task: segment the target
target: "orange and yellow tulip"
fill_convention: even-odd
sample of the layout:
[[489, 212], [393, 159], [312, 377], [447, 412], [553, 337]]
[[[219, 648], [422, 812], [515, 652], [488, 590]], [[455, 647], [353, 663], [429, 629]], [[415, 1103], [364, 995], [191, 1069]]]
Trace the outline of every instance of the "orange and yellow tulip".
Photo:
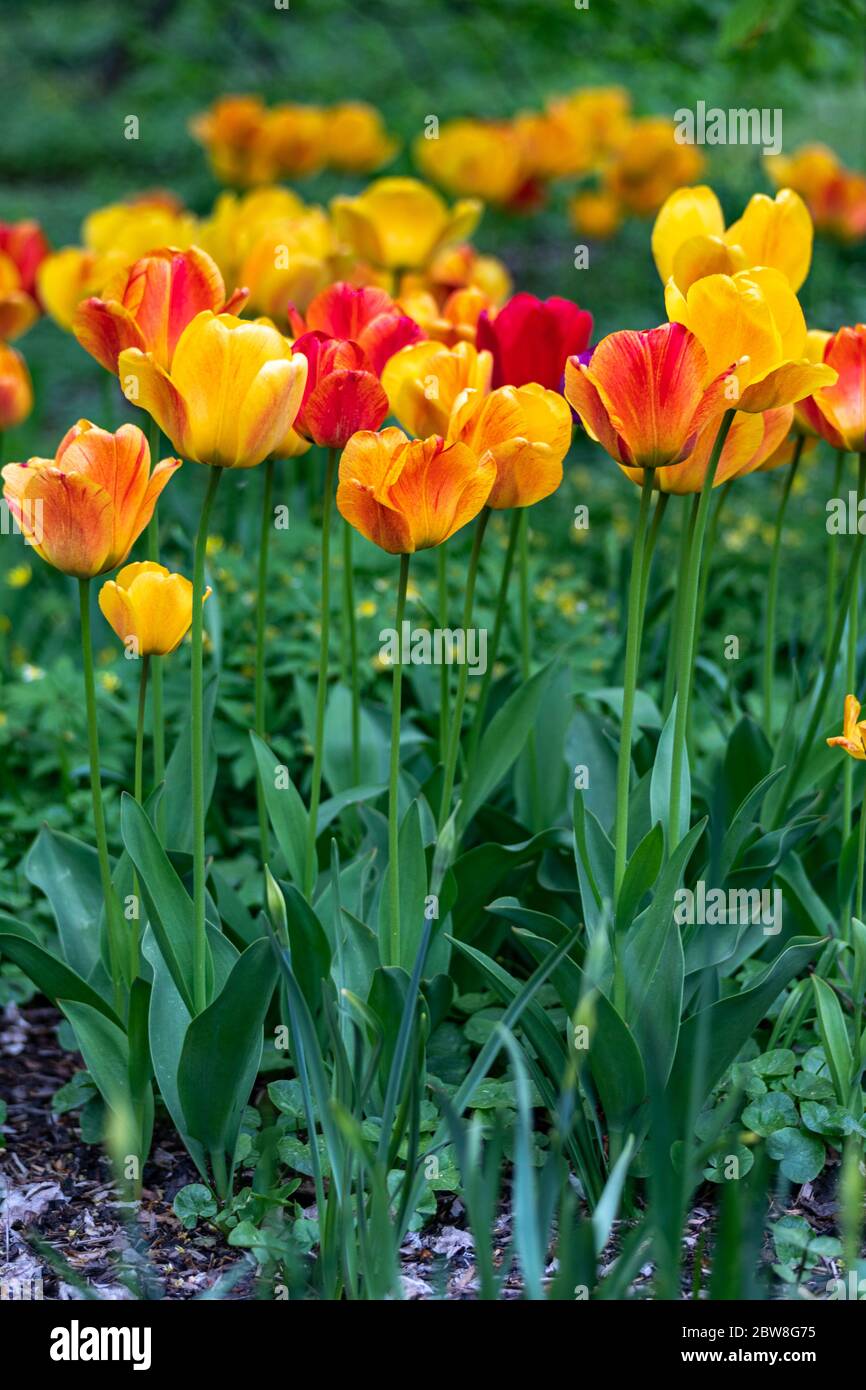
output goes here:
[[294, 423], [303, 397], [307, 373], [306, 359], [299, 354], [292, 357], [287, 340], [271, 325], [243, 321], [231, 315], [203, 311], [181, 332], [169, 374], [151, 356], [134, 347], [120, 353], [118, 370], [122, 389], [128, 400], [149, 412], [182, 456], [217, 467], [240, 468], [255, 467], [275, 451]]
[[858, 722], [861, 709], [861, 704], [852, 693], [845, 696], [842, 735], [826, 738], [827, 745], [831, 747], [840, 747], [853, 758], [861, 761], [866, 760], [866, 721]]
[[402, 349], [389, 360], [382, 373], [382, 384], [387, 394], [392, 412], [403, 426], [417, 437], [447, 433], [452, 410], [462, 391], [471, 389], [485, 396], [490, 390], [493, 365], [490, 351], [478, 352], [470, 342], [460, 342], [452, 350], [435, 341], [423, 341]]
[[[99, 592], [99, 606], [108, 623], [127, 648], [139, 658], [168, 655], [177, 649], [191, 626], [192, 618], [193, 586], [185, 577], [154, 562], [145, 561], [128, 565], [119, 571], [115, 580], [106, 581]], [[208, 587], [202, 601], [212, 592]]]
[[866, 236], [866, 178], [863, 174], [847, 169], [828, 146], [818, 143], [803, 145], [791, 155], [768, 156], [765, 161], [768, 174], [777, 187], [784, 185], [796, 189], [805, 199], [817, 228], [845, 242], [855, 242]]
[[507, 205], [514, 199], [527, 177], [522, 141], [509, 123], [466, 118], [445, 123], [440, 127], [437, 138], [430, 139], [420, 135], [413, 146], [414, 161], [425, 175], [455, 196], [479, 198], [485, 202]]
[[727, 372], [709, 372], [707, 355], [697, 337], [679, 324], [666, 324], [649, 331], [619, 331], [602, 340], [592, 352], [588, 364], [579, 357], [569, 357], [565, 370], [565, 397], [577, 412], [585, 429], [618, 463], [645, 470], [677, 465], [691, 454], [704, 427], [718, 422], [725, 408]]
[[[736, 413], [724, 442], [714, 475], [713, 488], [761, 469], [783, 444], [791, 427], [793, 407], [786, 406], [760, 414]], [[654, 486], [661, 492], [677, 495], [693, 495], [702, 491], [717, 434], [718, 421], [713, 420], [702, 430], [691, 453], [680, 463], [655, 469], [653, 480]], [[623, 467], [622, 471], [639, 487], [643, 482], [643, 470]]]
[[96, 577], [124, 563], [134, 543], [149, 522], [159, 496], [181, 463], [177, 458], [166, 458], [150, 472], [150, 450], [143, 432], [129, 423], [112, 433], [82, 419], [65, 434], [53, 460], [32, 457], [26, 464], [10, 463], [3, 468], [4, 498], [24, 535], [46, 562], [62, 572], [81, 579]]
[[[866, 454], [866, 323], [851, 327], [842, 327], [834, 334], [827, 336], [823, 344], [822, 361], [825, 366], [838, 374], [835, 382], [820, 389], [801, 405], [804, 421], [817, 433], [837, 449]], [[815, 348], [819, 349], [820, 343], [816, 341]]]
[[709, 373], [713, 375], [734, 362], [730, 404], [743, 411], [758, 412], [799, 401], [835, 380], [835, 373], [827, 366], [811, 362], [807, 355], [807, 328], [800, 305], [784, 273], [767, 267], [733, 274], [712, 274], [696, 280], [684, 295], [671, 278], [666, 285], [665, 298], [669, 318], [691, 330], [706, 349]]
[[362, 431], [352, 436], [340, 459], [337, 506], [344, 519], [364, 536], [391, 554], [409, 554], [439, 545], [474, 518], [484, 507], [496, 478], [496, 467], [491, 457], [480, 458], [462, 442], [448, 444], [440, 437], [410, 440], [402, 431], [392, 426], [380, 432]]
[[23, 422], [29, 415], [33, 406], [33, 391], [29, 372], [24, 358], [14, 349], [0, 341], [0, 433], [10, 429]]
[[773, 199], [764, 194], [754, 194], [741, 217], [726, 229], [721, 206], [713, 190], [705, 185], [675, 190], [665, 201], [655, 221], [652, 236], [652, 251], [659, 274], [665, 284], [671, 279], [684, 295], [695, 281], [709, 274], [733, 274], [759, 267], [769, 267], [782, 273], [795, 293], [807, 278], [811, 260], [813, 236], [812, 220], [803, 199], [790, 188], [782, 189]]
[[555, 492], [562, 480], [563, 462], [571, 443], [572, 419], [568, 406], [559, 393], [533, 383], [519, 387], [504, 386], [487, 395], [471, 390], [463, 393], [454, 408], [448, 429], [448, 442], [463, 442], [479, 457], [492, 458], [496, 466], [496, 479], [486, 503], [494, 510], [530, 506]]
[[16, 223], [0, 223], [0, 339], [9, 341], [22, 335], [41, 314], [41, 306], [37, 291], [37, 276], [40, 265], [50, 253], [50, 247], [39, 225], [32, 220]]
[[158, 365], [169, 371], [180, 334], [199, 312], [233, 313], [243, 307], [247, 291], [237, 288], [227, 302], [223, 278], [211, 257], [194, 246], [185, 252], [170, 248], [154, 250], [114, 277], [99, 297], [91, 297], [78, 306], [73, 319], [73, 331], [80, 344], [106, 369], [116, 375], [119, 354], [125, 349], [134, 347], [151, 354]]
[[472, 234], [481, 216], [482, 204], [473, 198], [460, 201], [450, 210], [436, 192], [418, 180], [394, 177], [378, 180], [356, 197], [338, 197], [331, 202], [331, 210], [338, 237], [362, 260], [393, 271], [425, 268], [441, 248], [464, 240]]
[[324, 134], [325, 161], [330, 168], [351, 173], [361, 173], [375, 171], [392, 160], [398, 149], [398, 143], [388, 135], [380, 112], [366, 102], [350, 101], [328, 108]]
[[674, 123], [666, 117], [648, 116], [632, 121], [604, 176], [604, 189], [627, 211], [640, 216], [650, 215], [658, 209], [672, 190], [690, 182], [702, 169], [704, 160], [697, 146], [679, 143], [676, 138]]

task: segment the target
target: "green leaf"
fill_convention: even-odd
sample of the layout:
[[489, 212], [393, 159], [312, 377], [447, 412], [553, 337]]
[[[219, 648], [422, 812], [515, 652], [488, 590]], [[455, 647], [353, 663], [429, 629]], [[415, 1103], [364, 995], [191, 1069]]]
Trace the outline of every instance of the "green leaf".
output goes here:
[[425, 901], [428, 889], [427, 865], [421, 827], [419, 804], [416, 798], [409, 806], [399, 829], [398, 858], [399, 868], [400, 960], [391, 962], [390, 923], [390, 874], [386, 867], [379, 900], [378, 931], [381, 960], [402, 966], [410, 974], [414, 965], [425, 922]]
[[98, 927], [102, 905], [102, 894], [97, 854], [94, 849], [69, 835], [43, 826], [23, 863], [28, 880], [41, 890], [49, 900], [56, 920], [63, 954], [68, 964], [84, 979], [90, 979], [99, 962], [100, 945]]
[[495, 715], [481, 738], [476, 765], [471, 776], [460, 788], [461, 804], [458, 820], [461, 826], [467, 825], [477, 810], [503, 779], [525, 744], [536, 717], [549, 680], [555, 667], [550, 663], [517, 688]]
[[824, 1167], [825, 1151], [823, 1143], [813, 1135], [805, 1133], [802, 1129], [790, 1127], [776, 1130], [767, 1141], [767, 1151], [771, 1157], [779, 1161], [782, 1173], [792, 1182], [800, 1184], [813, 1181]]
[[217, 1215], [218, 1205], [209, 1188], [199, 1183], [184, 1185], [175, 1195], [172, 1206], [175, 1215], [186, 1230], [193, 1230], [200, 1219], [209, 1219]]
[[276, 964], [269, 940], [260, 940], [248, 947], [236, 962], [220, 993], [203, 1012], [192, 1020], [187, 1031], [178, 1069], [178, 1093], [189, 1133], [210, 1152], [224, 1152], [233, 1158], [243, 1110], [253, 1086], [262, 1050], [262, 1029], [276, 981]]
[[123, 794], [121, 805], [121, 830], [124, 843], [137, 870], [149, 921], [160, 948], [161, 954], [189, 1013], [194, 1014], [193, 904], [180, 879], [168, 859], [144, 810], [131, 796]]
[[831, 1074], [838, 1103], [843, 1106], [847, 1103], [850, 1086], [854, 1078], [854, 1059], [842, 1010], [837, 996], [829, 984], [818, 976], [813, 974], [812, 983], [815, 994], [817, 1024], [829, 1069]]
[[85, 1004], [104, 1015], [113, 1024], [120, 1027], [120, 1021], [114, 1011], [80, 975], [58, 958], [16, 930], [15, 920], [0, 912], [0, 954], [13, 961], [52, 1002], [56, 1003], [60, 998]]
[[[667, 827], [669, 819], [674, 738], [677, 700], [675, 695], [670, 712], [661, 733], [657, 747], [650, 783], [650, 797], [651, 819]], [[683, 756], [680, 783], [680, 821], [677, 837], [679, 842], [688, 831], [691, 807], [691, 783], [688, 752]]]
[[[191, 722], [187, 719], [182, 722], [181, 731], [167, 764], [162, 814], [165, 824], [165, 847], [172, 851], [191, 854], [193, 849], [193, 834], [190, 789], [192, 781], [191, 752]], [[203, 692], [203, 724], [205, 759], [205, 809], [209, 806], [216, 781], [218, 761], [212, 730], [219, 678], [214, 672], [206, 681]]]
[[796, 1107], [790, 1096], [784, 1092], [767, 1092], [750, 1103], [743, 1112], [742, 1121], [746, 1127], [762, 1137], [766, 1138], [777, 1130], [798, 1124], [798, 1116]]
[[644, 896], [652, 889], [661, 868], [664, 852], [664, 833], [661, 823], [656, 822], [638, 845], [628, 862], [621, 887], [616, 909], [616, 931], [624, 931], [630, 924]]
[[317, 915], [294, 885], [283, 883], [282, 888], [285, 903], [292, 967], [293, 971], [313, 1016], [317, 1014], [321, 1005], [321, 981], [329, 977], [331, 965], [331, 950], [327, 936]]
[[[303, 802], [289, 775], [288, 770], [265, 743], [251, 730], [250, 735], [269, 818], [290, 875], [295, 884], [303, 886], [308, 814]], [[278, 775], [282, 785], [277, 786]]]

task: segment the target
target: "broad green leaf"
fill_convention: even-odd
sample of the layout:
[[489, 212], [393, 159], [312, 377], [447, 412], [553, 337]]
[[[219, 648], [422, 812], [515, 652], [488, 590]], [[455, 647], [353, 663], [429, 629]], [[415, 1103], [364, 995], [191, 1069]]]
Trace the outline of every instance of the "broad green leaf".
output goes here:
[[[661, 823], [664, 827], [668, 827], [671, 789], [674, 737], [677, 700], [676, 695], [661, 734], [657, 746], [650, 786], [651, 821]], [[684, 837], [689, 827], [691, 804], [691, 782], [688, 753], [683, 756], [680, 783], [680, 822], [677, 833], [678, 842]]]
[[303, 886], [308, 814], [300, 795], [294, 785], [287, 769], [265, 743], [252, 730], [250, 734], [269, 818], [280, 849], [286, 862], [290, 876], [295, 884]]
[[828, 1067], [831, 1074], [838, 1103], [844, 1106], [848, 1101], [850, 1087], [854, 1079], [854, 1059], [842, 1010], [837, 995], [825, 980], [813, 974], [812, 983], [815, 994], [817, 1027], [823, 1045]]
[[494, 716], [481, 738], [477, 761], [468, 781], [460, 787], [461, 805], [458, 820], [461, 826], [467, 825], [475, 813], [506, 775], [525, 743], [536, 719], [545, 690], [555, 668], [551, 664], [544, 667], [516, 690]]
[[616, 928], [619, 933], [630, 925], [642, 899], [652, 888], [660, 871], [664, 854], [664, 833], [661, 823], [656, 823], [636, 848], [628, 861], [616, 907]]
[[69, 835], [43, 826], [23, 863], [28, 880], [41, 890], [49, 900], [56, 920], [63, 954], [68, 964], [83, 978], [89, 979], [99, 963], [100, 944], [98, 928], [103, 901], [97, 853], [94, 849]]
[[770, 1156], [779, 1161], [782, 1173], [792, 1182], [799, 1184], [813, 1181], [822, 1170], [825, 1160], [825, 1149], [821, 1140], [799, 1128], [789, 1127], [776, 1130], [767, 1141], [767, 1150]]
[[389, 869], [385, 867], [379, 903], [378, 930], [381, 961], [401, 966], [410, 973], [414, 965], [425, 922], [425, 905], [428, 889], [427, 865], [417, 799], [409, 807], [400, 826], [398, 840], [400, 936], [399, 960], [392, 960], [392, 947], [390, 939], [390, 894], [391, 882]]
[[0, 912], [0, 955], [12, 960], [53, 1003], [63, 999], [88, 1005], [114, 1024], [120, 1027], [120, 1022], [113, 1010], [91, 986], [69, 966], [16, 929], [17, 925], [12, 918]]
[[143, 809], [132, 797], [124, 794], [121, 806], [121, 827], [124, 843], [138, 872], [148, 917], [165, 963], [190, 1014], [194, 1013], [193, 966], [193, 904], [184, 886], [162, 848], [151, 823]]
[[[180, 734], [170, 756], [166, 770], [165, 785], [161, 815], [165, 825], [164, 844], [168, 850], [192, 854], [193, 844], [192, 813], [190, 791], [192, 779], [191, 756], [191, 725], [188, 719], [182, 722]], [[217, 752], [213, 737], [213, 721], [218, 685], [218, 675], [212, 674], [205, 682], [203, 693], [203, 722], [205, 758], [205, 808], [209, 806], [217, 776]], [[206, 612], [213, 607], [213, 601], [205, 607]]]

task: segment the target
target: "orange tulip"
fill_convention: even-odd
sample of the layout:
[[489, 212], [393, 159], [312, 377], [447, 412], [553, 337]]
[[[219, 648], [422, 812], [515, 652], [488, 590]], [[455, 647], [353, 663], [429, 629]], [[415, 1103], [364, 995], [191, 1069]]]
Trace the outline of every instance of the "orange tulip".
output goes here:
[[691, 454], [704, 427], [719, 420], [726, 406], [726, 371], [707, 381], [707, 356], [698, 339], [679, 324], [667, 324], [650, 331], [618, 331], [599, 342], [586, 365], [578, 356], [567, 359], [565, 374], [565, 396], [580, 417], [586, 431], [619, 463], [642, 469], [677, 465]]
[[33, 394], [30, 376], [25, 360], [16, 350], [0, 342], [0, 433], [23, 422], [31, 412], [33, 404]]
[[180, 464], [180, 459], [166, 458], [150, 473], [150, 450], [143, 432], [129, 423], [112, 434], [82, 419], [65, 434], [53, 460], [32, 458], [25, 464], [12, 463], [3, 468], [4, 496], [11, 512], [28, 541], [47, 562], [64, 573], [84, 580], [108, 572], [124, 562], [134, 543], [149, 522], [159, 495]]
[[[105, 618], [129, 651], [142, 658], [154, 655], [163, 656], [175, 651], [189, 630], [192, 620], [193, 586], [185, 577], [153, 562], [138, 562], [126, 566], [120, 570], [115, 580], [106, 581], [99, 592], [99, 606]], [[211, 589], [207, 587], [202, 601], [210, 595]]]
[[127, 398], [149, 412], [183, 457], [218, 467], [253, 467], [274, 453], [294, 423], [300, 407], [307, 375], [307, 360], [300, 354], [292, 355], [287, 341], [272, 325], [243, 321], [231, 315], [203, 311], [183, 330], [175, 350], [170, 373], [136, 347], [122, 351], [119, 361], [120, 384]]
[[478, 352], [472, 343], [462, 342], [449, 349], [436, 342], [423, 341], [402, 349], [388, 361], [382, 374], [382, 384], [387, 394], [392, 411], [401, 424], [418, 437], [447, 433], [452, 408], [463, 390], [472, 389], [487, 395], [491, 384], [493, 361], [490, 351]]
[[448, 444], [440, 437], [411, 440], [399, 429], [392, 427], [379, 432], [361, 431], [350, 439], [340, 459], [337, 506], [344, 519], [367, 538], [391, 554], [409, 554], [441, 544], [482, 511], [496, 479], [496, 467], [491, 456], [480, 459], [463, 443]]
[[460, 398], [452, 414], [448, 434], [449, 442], [463, 442], [480, 457], [493, 458], [497, 471], [496, 480], [486, 503], [494, 510], [530, 506], [553, 493], [562, 481], [564, 458], [570, 446], [572, 431], [571, 413], [562, 396], [535, 383], [519, 387], [504, 386], [485, 396], [479, 392], [467, 391]]
[[195, 246], [186, 251], [166, 247], [150, 252], [112, 279], [99, 297], [91, 297], [78, 306], [73, 319], [73, 331], [80, 344], [107, 370], [117, 375], [118, 356], [124, 349], [133, 347], [152, 354], [154, 361], [168, 372], [180, 334], [199, 312], [234, 313], [242, 308], [248, 292], [238, 288], [226, 302], [225, 285], [213, 259]]
[[823, 387], [800, 404], [804, 419], [817, 433], [837, 449], [862, 453], [866, 452], [866, 324], [859, 324], [854, 327], [842, 327], [825, 341], [823, 349], [823, 364], [839, 374], [835, 384]]
[[[758, 414], [736, 413], [723, 445], [713, 481], [715, 487], [762, 468], [787, 437], [792, 422], [793, 408], [788, 406]], [[692, 451], [686, 459], [672, 466], [664, 466], [655, 470], [653, 481], [659, 491], [677, 495], [699, 494], [703, 487], [718, 428], [718, 421], [712, 420], [701, 432]], [[639, 486], [643, 483], [643, 469], [623, 467], [622, 471]]]

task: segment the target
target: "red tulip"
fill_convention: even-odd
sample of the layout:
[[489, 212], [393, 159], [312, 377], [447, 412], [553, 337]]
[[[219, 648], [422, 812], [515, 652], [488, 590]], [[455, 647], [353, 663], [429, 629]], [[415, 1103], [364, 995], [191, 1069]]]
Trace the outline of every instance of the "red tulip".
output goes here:
[[294, 342], [293, 353], [305, 355], [308, 363], [308, 372], [305, 392], [295, 426], [299, 433], [321, 446], [341, 450], [358, 430], [375, 430], [382, 424], [389, 410], [388, 399], [363, 350], [357, 342], [329, 337], [321, 332], [306, 332]]
[[561, 390], [566, 359], [584, 351], [588, 346], [593, 324], [592, 315], [567, 299], [556, 297], [543, 301], [529, 294], [519, 292], [501, 309], [492, 321], [486, 313], [481, 314], [478, 324], [477, 345], [479, 349], [489, 349], [493, 356], [493, 389], [506, 385], [520, 386], [533, 382], [553, 390]]
[[335, 339], [355, 341], [364, 352], [373, 371], [380, 377], [386, 363], [399, 349], [422, 339], [424, 334], [415, 321], [404, 313], [386, 291], [372, 286], [355, 287], [345, 282], [339, 282], [330, 286], [313, 300], [304, 319], [292, 305], [289, 309], [290, 324], [296, 337], [310, 331], [317, 331]]

